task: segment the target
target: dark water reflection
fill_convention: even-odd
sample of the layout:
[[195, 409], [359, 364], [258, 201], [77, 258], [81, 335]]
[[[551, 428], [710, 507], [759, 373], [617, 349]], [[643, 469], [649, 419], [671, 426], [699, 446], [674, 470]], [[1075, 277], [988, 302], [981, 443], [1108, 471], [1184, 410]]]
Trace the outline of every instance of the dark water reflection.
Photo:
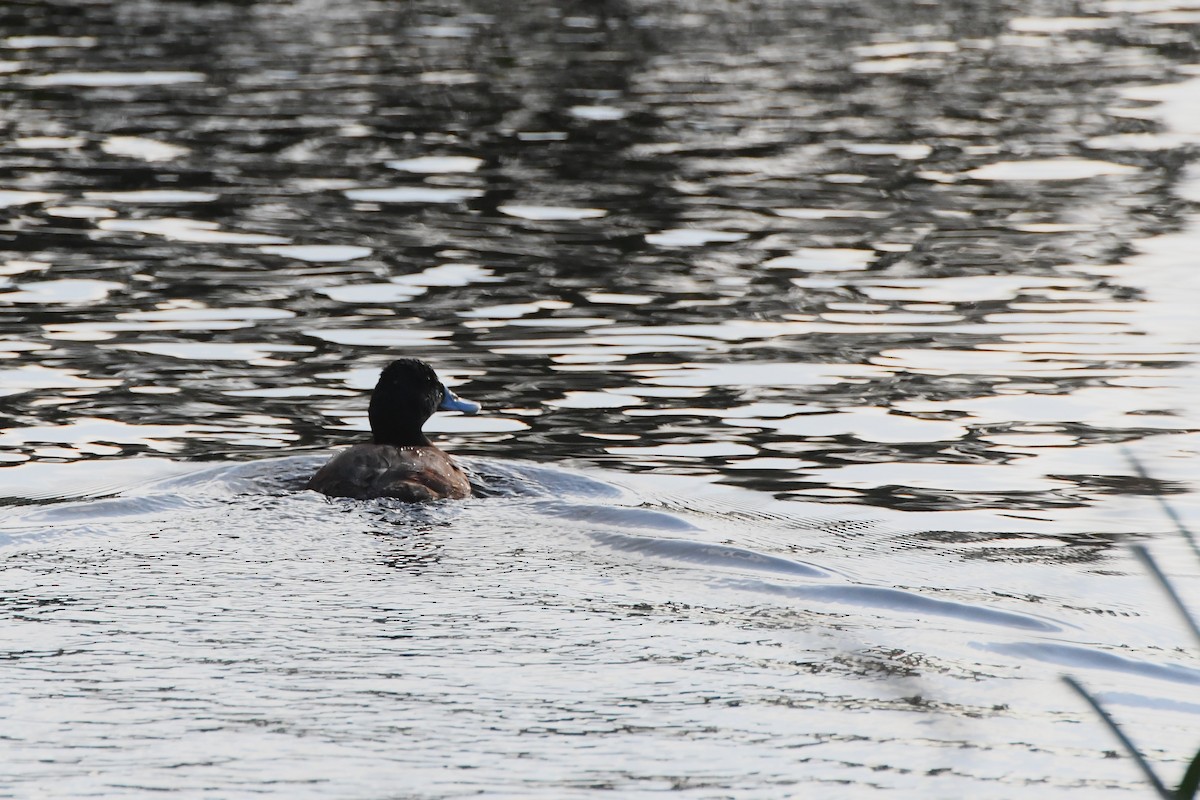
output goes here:
[[[1190, 207], [1173, 192], [1193, 143], [1137, 139], [1171, 132], [1117, 88], [1166, 81], [1195, 29], [1144, 15], [1019, 19], [969, 6], [759, 4], [733, 14], [681, 3], [505, 6], [310, 2], [295, 4], [112, 4], [11, 6], [6, 13], [5, 280], [2, 333], [13, 344], [5, 373], [4, 459], [121, 457], [142, 450], [241, 458], [276, 449], [341, 444], [364, 421], [362, 392], [379, 364], [401, 352], [425, 355], [493, 412], [478, 420], [443, 420], [459, 452], [705, 472], [776, 493], [915, 508], [1085, 506], [1121, 482], [1087, 480], [1086, 472], [1128, 472], [1104, 446], [1189, 427], [1163, 392], [1192, 357], [1195, 335], [1177, 339], [1145, 329], [1153, 299], [1119, 267], [1136, 240], [1181, 228]], [[920, 479], [926, 465], [973, 466], [986, 480]]]

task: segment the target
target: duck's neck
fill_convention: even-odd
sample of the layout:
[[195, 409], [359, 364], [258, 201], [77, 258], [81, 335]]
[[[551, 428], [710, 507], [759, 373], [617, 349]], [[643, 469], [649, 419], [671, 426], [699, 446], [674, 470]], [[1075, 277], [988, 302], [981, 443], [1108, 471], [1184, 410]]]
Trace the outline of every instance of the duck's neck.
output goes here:
[[419, 447], [430, 446], [431, 442], [422, 431], [420, 425], [414, 426], [406, 426], [386, 423], [378, 424], [373, 419], [372, 424], [373, 443], [403, 447]]

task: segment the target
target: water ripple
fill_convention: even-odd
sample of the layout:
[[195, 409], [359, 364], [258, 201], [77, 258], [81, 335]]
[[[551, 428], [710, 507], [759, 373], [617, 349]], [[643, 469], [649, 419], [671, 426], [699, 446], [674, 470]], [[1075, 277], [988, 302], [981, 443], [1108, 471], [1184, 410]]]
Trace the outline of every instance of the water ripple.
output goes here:
[[[94, 3], [15, 5], [8, 10], [0, 57], [7, 112], [0, 187], [0, 504], [0, 647], [14, 704], [10, 784], [27, 794], [128, 796], [153, 791], [331, 797], [494, 795], [561, 798], [665, 792], [769, 798], [847, 790], [904, 797], [1116, 796], [1137, 786], [1056, 684], [1060, 668], [1084, 669], [1104, 696], [1134, 698], [1122, 710], [1144, 750], [1171, 767], [1194, 753], [1195, 708], [1159, 696], [1194, 679], [1176, 631], [1120, 545], [1147, 537], [1185, 584], [1193, 577], [1157, 504], [1162, 494], [1192, 527], [1200, 515], [1195, 489], [1198, 218], [1196, 13], [1180, 4], [1115, 0], [1083, 8], [904, 2], [855, 6], [769, 0], [752, 4], [534, 2], [519, 13], [481, 3]], [[474, 499], [425, 507], [326, 500], [300, 488], [328, 451], [365, 438], [367, 395], [382, 365], [401, 355], [429, 358], [445, 381], [489, 409], [479, 417], [436, 415], [427, 430], [472, 471]], [[1129, 469], [1132, 446], [1153, 478]]]

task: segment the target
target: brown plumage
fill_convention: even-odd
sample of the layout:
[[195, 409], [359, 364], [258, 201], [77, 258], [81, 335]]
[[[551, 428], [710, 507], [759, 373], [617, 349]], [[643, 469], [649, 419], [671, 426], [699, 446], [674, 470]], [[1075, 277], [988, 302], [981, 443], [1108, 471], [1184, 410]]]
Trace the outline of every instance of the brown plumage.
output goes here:
[[479, 405], [461, 399], [445, 388], [429, 365], [416, 359], [400, 359], [385, 368], [372, 395], [369, 411], [373, 442], [354, 445], [336, 455], [313, 476], [305, 487], [333, 497], [361, 499], [387, 497], [409, 502], [423, 502], [441, 499], [461, 499], [471, 495], [468, 478], [446, 453], [432, 444], [421, 430], [425, 421], [438, 409], [478, 413]]

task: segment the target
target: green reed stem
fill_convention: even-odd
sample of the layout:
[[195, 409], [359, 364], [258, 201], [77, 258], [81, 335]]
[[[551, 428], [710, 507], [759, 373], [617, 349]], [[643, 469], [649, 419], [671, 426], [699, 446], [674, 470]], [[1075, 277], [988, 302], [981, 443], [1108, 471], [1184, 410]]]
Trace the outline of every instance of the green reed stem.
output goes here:
[[1199, 750], [1187, 769], [1176, 793], [1178, 800], [1192, 800], [1200, 789], [1200, 752]]
[[1093, 710], [1102, 720], [1142, 771], [1144, 776], [1152, 786], [1162, 800], [1178, 800], [1175, 794], [1163, 784], [1146, 760], [1120, 728], [1113, 718], [1106, 712], [1095, 698], [1077, 681], [1073, 677], [1063, 675], [1062, 680], [1076, 692]]
[[[1161, 491], [1155, 490], [1153, 495], [1166, 516], [1172, 521], [1177, 530], [1187, 542], [1196, 556], [1200, 559], [1200, 543], [1194, 533], [1188, 528], [1175, 510], [1166, 500]], [[1137, 475], [1150, 486], [1152, 480], [1142, 464], [1129, 448], [1123, 448], [1123, 453]]]
[[1185, 605], [1182, 599], [1146, 548], [1141, 545], [1131, 545], [1132, 553], [1152, 575], [1171, 601], [1196, 640], [1197, 644], [1200, 645], [1200, 626]]

